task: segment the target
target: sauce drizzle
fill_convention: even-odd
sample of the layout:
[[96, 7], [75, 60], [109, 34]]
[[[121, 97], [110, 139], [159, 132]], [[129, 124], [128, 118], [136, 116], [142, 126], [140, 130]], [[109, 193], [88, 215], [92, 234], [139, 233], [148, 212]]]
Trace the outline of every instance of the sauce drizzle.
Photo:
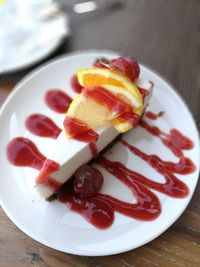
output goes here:
[[139, 121], [139, 125], [148, 131], [148, 132], [157, 137], [159, 137], [163, 144], [171, 150], [174, 155], [180, 158], [184, 156], [182, 149], [183, 150], [189, 150], [193, 148], [194, 147], [194, 143], [188, 137], [184, 136], [181, 132], [176, 129], [171, 129], [169, 134], [164, 133], [164, 132], [157, 127], [151, 125], [142, 119]]
[[26, 167], [30, 167], [39, 170], [41, 169], [46, 158], [41, 153], [36, 146], [32, 141], [26, 138], [22, 137], [18, 137], [13, 139], [8, 143], [7, 148], [7, 157], [11, 164], [15, 166]]
[[61, 131], [61, 129], [48, 117], [44, 115], [40, 114], [32, 114], [26, 119], [25, 123], [26, 127], [31, 133], [41, 137], [47, 137], [55, 139], [57, 138]]
[[48, 90], [45, 96], [45, 101], [48, 107], [54, 111], [58, 113], [66, 113], [69, 106], [72, 101], [72, 98], [68, 95], [62, 91], [58, 89], [50, 89], [52, 90]]
[[172, 197], [180, 198], [188, 196], [189, 190], [185, 183], [181, 182], [173, 173], [173, 172], [181, 174], [187, 174], [191, 173], [195, 171], [195, 167], [191, 160], [187, 158], [182, 158], [177, 164], [172, 162], [166, 162], [162, 160], [156, 155], [149, 155], [145, 153], [121, 139], [121, 143], [126, 146], [129, 150], [139, 157], [145, 161], [154, 169], [159, 173], [165, 177], [166, 181], [165, 183], [159, 183], [145, 177], [138, 173], [138, 174], [130, 170], [123, 166], [124, 172], [131, 177], [137, 176], [137, 181], [151, 188], [168, 195]]
[[116, 96], [104, 88], [100, 86], [93, 86], [95, 87], [88, 88], [84, 88], [83, 91], [84, 96], [91, 99], [97, 103], [102, 104], [109, 110], [116, 113], [116, 117], [118, 121], [119, 120], [123, 122], [125, 121], [135, 127], [138, 123], [139, 116], [135, 113], [134, 114], [133, 109], [131, 105], [127, 102], [126, 102], [117, 96]]
[[73, 75], [70, 82], [71, 82], [71, 86], [74, 92], [80, 94], [83, 88], [84, 87], [79, 84], [79, 83], [76, 75]]
[[89, 144], [89, 148], [91, 152], [93, 158], [96, 158], [97, 157], [99, 152], [97, 147], [95, 143], [96, 142], [92, 142], [90, 143]]
[[63, 124], [64, 126], [64, 128], [67, 134], [72, 137], [78, 141], [89, 143], [97, 141], [98, 137], [98, 133], [97, 133], [92, 129], [90, 128], [83, 122], [74, 117], [66, 117]]
[[[96, 227], [103, 229], [107, 228], [113, 223], [114, 217], [114, 212], [118, 212], [129, 217], [146, 221], [155, 219], [160, 215], [161, 207], [159, 199], [150, 189], [153, 189], [172, 197], [180, 198], [187, 197], [189, 190], [187, 185], [179, 180], [173, 173], [185, 175], [194, 172], [196, 168], [193, 162], [188, 158], [181, 155], [183, 149], [191, 149], [193, 145], [192, 141], [175, 129], [172, 129], [169, 134], [164, 133], [157, 127], [150, 125], [146, 122], [142, 121], [141, 126], [145, 128], [149, 133], [160, 138], [170, 140], [170, 144], [176, 147], [176, 153], [179, 157], [179, 161], [176, 163], [165, 161], [155, 155], [149, 155], [145, 153], [123, 140], [119, 141], [133, 153], [145, 161], [158, 172], [166, 178], [166, 183], [161, 183], [155, 182], [139, 173], [129, 169], [120, 162], [113, 162], [102, 156], [97, 158], [95, 161], [122, 182], [129, 188], [136, 199], [136, 203], [130, 203], [122, 201], [107, 194], [100, 193], [93, 197], [84, 197], [74, 192], [72, 184], [73, 180], [67, 183], [59, 189], [61, 185], [57, 181], [50, 177], [44, 181], [38, 178], [38, 183], [44, 183], [58, 192], [58, 200], [66, 205], [72, 210], [77, 212]], [[23, 166], [35, 168], [38, 170], [45, 169], [45, 166], [49, 164], [44, 156], [40, 152], [32, 141], [22, 137], [18, 137], [10, 141], [7, 148], [7, 156], [12, 165], [19, 166]], [[56, 171], [59, 167], [55, 162], [55, 166], [50, 161], [50, 165], [55, 167], [52, 171]], [[165, 141], [164, 145], [171, 149]]]
[[148, 111], [145, 112], [145, 116], [152, 120], [155, 120], [162, 116], [164, 113], [163, 111], [158, 112], [157, 114], [153, 112], [148, 110]]

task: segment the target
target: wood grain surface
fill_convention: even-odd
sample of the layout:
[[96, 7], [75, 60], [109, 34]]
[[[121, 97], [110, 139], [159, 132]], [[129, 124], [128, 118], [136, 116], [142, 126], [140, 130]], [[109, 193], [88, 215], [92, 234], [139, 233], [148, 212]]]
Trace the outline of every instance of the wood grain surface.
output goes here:
[[[77, 18], [76, 16], [71, 18], [72, 28], [72, 34], [69, 40], [58, 50], [56, 55], [76, 49], [85, 48], [104, 48], [116, 50], [128, 55], [134, 55], [142, 62], [159, 72], [172, 83], [183, 97], [193, 112], [198, 128], [200, 124], [200, 46], [200, 1], [194, 0], [187, 1], [179, 0], [174, 1], [150, 0], [128, 1], [127, 7], [121, 10], [106, 11], [102, 14], [94, 14]], [[125, 267], [134, 266], [138, 267], [153, 266], [178, 266], [182, 267], [191, 266], [200, 266], [200, 188], [198, 184], [192, 200], [184, 213], [172, 227], [155, 240], [135, 250], [117, 255], [105, 257], [83, 257], [66, 254], [48, 248], [31, 239], [22, 232], [9, 220], [4, 212], [0, 207], [0, 267], [22, 267], [27, 266], [62, 267], [66, 266], [75, 267], [102, 267], [106, 266]], [[0, 76], [0, 106], [6, 97], [12, 90], [15, 84], [26, 72], [26, 70], [16, 74]], [[114, 29], [118, 22], [118, 32]], [[109, 31], [114, 34], [109, 36]]]

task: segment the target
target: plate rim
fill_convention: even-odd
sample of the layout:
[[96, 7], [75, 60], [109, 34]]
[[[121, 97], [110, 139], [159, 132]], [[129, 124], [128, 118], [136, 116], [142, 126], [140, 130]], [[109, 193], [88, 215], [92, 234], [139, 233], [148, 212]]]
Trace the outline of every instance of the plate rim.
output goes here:
[[[44, 60], [58, 49], [61, 45], [64, 40], [65, 39], [69, 37], [71, 32], [69, 24], [69, 19], [67, 15], [65, 17], [66, 32], [64, 36], [63, 34], [58, 36], [57, 36], [50, 48], [41, 55], [39, 56], [34, 57], [31, 61], [30, 59], [29, 61], [14, 67], [3, 69], [3, 71], [0, 70], [0, 75], [9, 75], [14, 74], [18, 71], [23, 71], [27, 68], [29, 68], [32, 66], [33, 66], [33, 70], [29, 71], [17, 84], [29, 74], [34, 70], [39, 67], [50, 61], [45, 62], [39, 66], [37, 67], [34, 66], [38, 64], [43, 60]], [[14, 86], [13, 91], [15, 88]], [[56, 56], [55, 58], [57, 58]]]
[[[199, 178], [199, 170], [197, 174], [198, 175], [193, 191], [190, 191], [190, 195], [188, 196], [187, 203], [184, 208], [182, 208], [170, 222], [170, 223], [155, 235], [144, 241], [138, 242], [137, 245], [127, 246], [123, 250], [122, 248], [103, 253], [98, 251], [76, 252], [73, 250], [67, 249], [67, 252], [65, 249], [59, 248], [59, 246], [56, 247], [50, 243], [37, 237], [30, 235], [26, 229], [24, 231], [23, 227], [15, 219], [6, 207], [3, 202], [0, 195], [0, 202], [1, 206], [6, 214], [13, 223], [23, 232], [37, 242], [55, 250], [75, 255], [86, 256], [104, 256], [113, 255], [132, 250], [146, 244], [150, 242], [159, 236], [172, 226], [173, 223], [181, 216], [188, 206], [195, 191]], [[91, 49], [83, 50], [73, 51], [69, 53], [63, 54], [46, 62], [35, 68], [27, 74], [18, 82], [4, 102], [0, 109], [0, 119], [2, 118], [4, 110], [11, 100], [18, 92], [23, 85], [25, 83], [35, 75], [43, 69], [50, 65], [66, 59], [67, 58], [76, 55], [76, 56], [80, 55], [84, 55], [96, 53], [101, 54], [105, 53], [113, 55], [118, 55], [122, 54], [111, 50]], [[180, 100], [184, 105], [190, 117], [197, 135], [198, 139], [198, 143], [196, 145], [200, 153], [200, 147], [199, 132], [197, 127], [196, 122], [188, 106], [183, 98], [174, 88], [169, 82], [164, 79], [161, 75], [144, 64], [139, 64], [152, 72], [162, 80], [169, 88], [170, 92], [180, 99]]]
[[[24, 71], [24, 70], [33, 66], [33, 67], [38, 64], [43, 60], [49, 56], [56, 51], [57, 48], [61, 45], [63, 40], [66, 37], [61, 36], [54, 42], [54, 46], [53, 46], [45, 53], [41, 56], [36, 58], [35, 59], [25, 63], [26, 64], [20, 64], [19, 67], [8, 68], [2, 71], [0, 71], [0, 75], [10, 75], [14, 74], [19, 71]], [[29, 71], [28, 73], [30, 73]]]

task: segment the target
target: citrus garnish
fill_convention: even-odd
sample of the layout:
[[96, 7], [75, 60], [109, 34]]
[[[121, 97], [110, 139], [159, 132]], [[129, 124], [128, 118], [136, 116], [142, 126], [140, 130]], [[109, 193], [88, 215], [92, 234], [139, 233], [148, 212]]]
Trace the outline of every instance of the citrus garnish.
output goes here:
[[109, 109], [104, 106], [84, 97], [83, 93], [81, 93], [73, 100], [67, 112], [67, 117], [74, 117], [87, 124], [90, 128], [95, 129], [97, 129], [102, 126], [108, 125], [108, 120], [110, 116], [110, 112]]
[[140, 116], [134, 113], [135, 108], [138, 104], [133, 94], [123, 88], [111, 85], [104, 85], [102, 86], [96, 86], [89, 88], [84, 88], [81, 94], [74, 99], [71, 104], [69, 108], [67, 113], [67, 117], [74, 117], [79, 120], [87, 124], [91, 129], [97, 129], [103, 126], [110, 125], [114, 125], [119, 132], [124, 132], [134, 127], [134, 123], [130, 123], [135, 120], [135, 115], [137, 118]]
[[78, 80], [81, 85], [85, 87], [89, 87], [105, 85], [111, 85], [122, 88], [122, 90], [125, 90], [131, 93], [135, 99], [135, 108], [134, 112], [138, 114], [139, 116], [142, 114], [143, 108], [143, 102], [142, 97], [139, 91], [132, 81], [130, 81], [125, 75], [118, 71], [101, 68], [87, 68], [83, 69], [80, 69], [77, 73]]
[[[124, 133], [130, 130], [135, 127], [132, 123], [131, 125], [130, 123], [123, 120], [121, 120], [117, 118], [117, 119], [112, 120], [111, 124], [112, 122], [112, 124], [116, 129], [119, 133]], [[138, 119], [134, 120], [136, 121], [137, 124]]]

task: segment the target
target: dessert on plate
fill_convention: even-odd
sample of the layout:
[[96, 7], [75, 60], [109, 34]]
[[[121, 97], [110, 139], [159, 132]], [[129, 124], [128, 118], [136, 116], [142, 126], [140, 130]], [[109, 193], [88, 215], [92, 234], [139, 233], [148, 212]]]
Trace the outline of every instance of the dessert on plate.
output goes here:
[[[36, 187], [40, 195], [46, 199], [48, 199], [69, 179], [74, 175], [77, 169], [83, 165], [87, 163], [93, 158], [98, 156], [98, 153], [105, 149], [120, 134], [128, 131], [137, 126], [139, 120], [143, 113], [145, 108], [149, 101], [154, 83], [146, 81], [139, 77], [140, 70], [138, 64], [134, 59], [126, 57], [120, 57], [112, 60], [103, 59], [97, 59], [93, 66], [94, 67], [77, 70], [76, 76], [82, 88], [80, 93], [71, 103], [63, 119], [63, 127], [53, 146], [50, 150], [48, 157], [45, 161], [36, 179]], [[84, 167], [81, 172], [88, 171], [87, 167]]]
[[[37, 170], [37, 177], [32, 177], [35, 190], [46, 200], [56, 199], [66, 205], [69, 209], [78, 213], [97, 228], [105, 229], [112, 225], [114, 218], [114, 213], [117, 212], [135, 219], [144, 221], [155, 220], [160, 215], [162, 207], [159, 199], [154, 190], [169, 197], [178, 198], [188, 197], [189, 187], [175, 175], [187, 175], [193, 173], [196, 169], [195, 163], [185, 155], [185, 151], [193, 149], [194, 145], [193, 141], [177, 129], [171, 128], [166, 132], [156, 124], [151, 123], [155, 120], [165, 120], [164, 110], [157, 113], [151, 110], [145, 111], [151, 97], [153, 83], [143, 79], [140, 74], [140, 67], [134, 59], [127, 57], [119, 57], [111, 60], [103, 58], [97, 59], [92, 67], [77, 70], [71, 81], [72, 89], [78, 94], [73, 100], [64, 90], [54, 89], [47, 90], [44, 96], [45, 102], [49, 108], [63, 118], [62, 129], [57, 125], [57, 119], [53, 120], [44, 114], [31, 114], [26, 118], [25, 125], [28, 131], [40, 138], [53, 138], [53, 142], [44, 156], [33, 141], [23, 136], [13, 138], [7, 146], [7, 158], [13, 166], [33, 168]], [[123, 133], [134, 129], [138, 125], [155, 139], [159, 139], [159, 144], [163, 145], [179, 160], [175, 162], [163, 160], [158, 154], [149, 154], [144, 150], [137, 146], [137, 142], [128, 142]], [[103, 154], [106, 149], [116, 142], [120, 143], [120, 149], [126, 149], [135, 157], [142, 160], [164, 178], [165, 183], [156, 181], [150, 176], [146, 177], [142, 171], [138, 172], [134, 165], [130, 168], [122, 161], [112, 161], [111, 157]], [[103, 173], [90, 164], [94, 162], [104, 170], [128, 187], [136, 202], [123, 201], [101, 190], [103, 183]]]

